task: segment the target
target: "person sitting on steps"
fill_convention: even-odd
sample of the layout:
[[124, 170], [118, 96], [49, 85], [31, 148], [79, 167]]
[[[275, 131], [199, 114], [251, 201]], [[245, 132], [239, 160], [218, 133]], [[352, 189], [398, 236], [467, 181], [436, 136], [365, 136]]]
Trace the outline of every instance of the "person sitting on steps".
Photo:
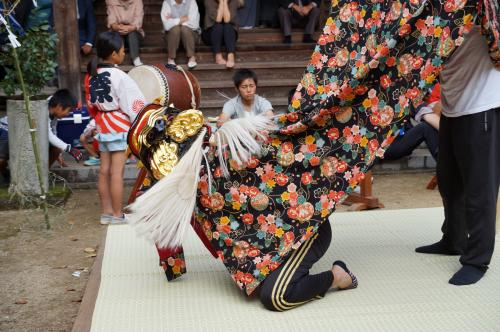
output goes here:
[[[216, 64], [225, 65], [229, 69], [233, 68], [235, 64], [235, 57], [236, 43], [238, 36], [238, 21], [237, 14], [238, 0], [205, 0], [205, 28], [202, 33], [202, 39], [205, 44], [211, 46], [214, 54]], [[224, 44], [227, 52], [227, 62], [223, 57], [221, 49]]]
[[142, 65], [142, 62], [139, 56], [140, 46], [145, 35], [144, 31], [142, 27], [144, 14], [143, 4], [143, 0], [106, 0], [107, 12], [107, 25], [110, 30], [117, 32], [121, 35], [125, 42], [128, 46], [131, 58], [134, 66]]
[[303, 43], [315, 43], [316, 41], [312, 38], [319, 19], [320, 12], [319, 7], [322, 1], [318, 0], [279, 0], [279, 4], [278, 15], [281, 28], [283, 31], [284, 37], [283, 42], [289, 45], [292, 41], [291, 34], [292, 36], [292, 28], [296, 26], [305, 26], [303, 38]]
[[168, 60], [167, 63], [171, 65], [176, 65], [175, 59], [181, 40], [188, 58], [188, 68], [191, 69], [195, 68], [197, 64], [195, 54], [195, 45], [200, 29], [199, 23], [200, 17], [197, 4], [195, 0], [164, 0], [161, 11], [161, 17], [164, 29], [167, 33]]

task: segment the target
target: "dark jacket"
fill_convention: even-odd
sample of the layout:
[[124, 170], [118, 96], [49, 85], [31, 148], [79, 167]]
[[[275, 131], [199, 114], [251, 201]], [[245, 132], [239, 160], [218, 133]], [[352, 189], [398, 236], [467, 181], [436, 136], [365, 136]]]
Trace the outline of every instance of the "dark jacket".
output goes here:
[[[279, 3], [280, 7], [287, 8], [290, 4], [295, 2], [295, 3], [299, 4], [297, 0], [279, 0]], [[322, 0], [302, 0], [303, 7], [308, 5], [312, 2], [315, 2], [318, 8], [320, 7], [321, 1]]]
[[80, 47], [87, 43], [93, 44], [95, 39], [96, 31], [96, 22], [92, 0], [78, 0], [78, 11], [79, 17], [78, 22], [80, 45]]

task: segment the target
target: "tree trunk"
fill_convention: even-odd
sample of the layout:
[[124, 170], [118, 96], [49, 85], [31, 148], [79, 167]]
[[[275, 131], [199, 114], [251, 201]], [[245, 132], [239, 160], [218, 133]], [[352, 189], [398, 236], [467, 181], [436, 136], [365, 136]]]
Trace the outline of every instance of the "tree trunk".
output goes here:
[[[10, 190], [23, 195], [32, 196], [41, 194], [40, 189], [34, 153], [25, 108], [24, 100], [7, 100], [8, 129], [9, 147], [9, 166], [11, 174], [11, 185]], [[30, 107], [34, 121], [36, 126], [42, 174], [44, 181], [45, 191], [49, 190], [48, 189], [48, 103], [45, 99], [37, 101], [30, 101]]]

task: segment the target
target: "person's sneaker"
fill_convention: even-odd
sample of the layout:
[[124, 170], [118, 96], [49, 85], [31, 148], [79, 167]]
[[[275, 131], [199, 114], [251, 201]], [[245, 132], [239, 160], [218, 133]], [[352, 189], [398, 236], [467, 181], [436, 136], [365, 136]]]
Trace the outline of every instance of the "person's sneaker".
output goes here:
[[111, 215], [106, 214], [102, 214], [100, 217], [100, 224], [103, 225], [107, 225], [111, 223], [113, 216]]
[[112, 216], [110, 224], [113, 225], [127, 224], [127, 220], [125, 215], [124, 214], [120, 217], [116, 217]]
[[174, 59], [170, 59], [170, 57], [167, 61], [167, 64], [172, 66], [176, 66], [176, 63]]
[[195, 57], [191, 57], [189, 60], [187, 65], [190, 70], [194, 69], [197, 65], [197, 63]]
[[286, 44], [291, 44], [292, 42], [291, 36], [284, 36], [283, 43]]
[[100, 158], [91, 156], [88, 160], [84, 161], [83, 165], [84, 164], [86, 166], [99, 166], [100, 164]]

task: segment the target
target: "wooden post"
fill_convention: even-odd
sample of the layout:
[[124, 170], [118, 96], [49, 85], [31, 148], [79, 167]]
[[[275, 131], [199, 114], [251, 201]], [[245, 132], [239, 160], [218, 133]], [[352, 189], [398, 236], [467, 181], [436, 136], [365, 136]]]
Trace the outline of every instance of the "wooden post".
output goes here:
[[348, 205], [351, 207], [347, 210], [354, 211], [358, 211], [370, 209], [383, 208], [384, 206], [379, 200], [378, 198], [372, 196], [372, 178], [373, 176], [371, 170], [365, 174], [365, 178], [360, 182], [360, 193], [351, 193], [348, 197], [343, 203], [344, 205]]
[[76, 97], [79, 105], [82, 101], [80, 81], [80, 61], [79, 34], [77, 18], [77, 1], [73, 0], [53, 0], [53, 6], [54, 26], [59, 39], [57, 44], [58, 60], [58, 72], [59, 88], [67, 88]]

